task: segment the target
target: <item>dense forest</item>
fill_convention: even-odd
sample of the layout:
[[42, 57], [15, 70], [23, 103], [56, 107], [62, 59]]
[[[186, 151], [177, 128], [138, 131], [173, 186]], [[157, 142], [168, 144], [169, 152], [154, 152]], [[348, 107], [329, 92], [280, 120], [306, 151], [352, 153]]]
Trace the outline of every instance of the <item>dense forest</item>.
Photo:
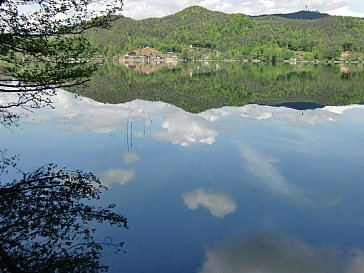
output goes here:
[[253, 103], [269, 105], [278, 105], [296, 102], [320, 105], [345, 105], [364, 102], [364, 92], [363, 88], [364, 70], [362, 65], [352, 67], [350, 73], [341, 73], [341, 66], [327, 65], [305, 65], [299, 66], [283, 65], [224, 63], [217, 64], [212, 62], [208, 64], [192, 63], [183, 63], [173, 68], [162, 68], [158, 71], [148, 74], [136, 71], [114, 63], [109, 63], [102, 66], [92, 78], [88, 86], [81, 86], [73, 88], [73, 92], [93, 99], [100, 102], [113, 104], [127, 102], [138, 99], [167, 102], [191, 112], [197, 113], [212, 108], [219, 108], [227, 105], [232, 106], [240, 106]]
[[[132, 50], [148, 46], [164, 52], [175, 52], [180, 57], [186, 59], [245, 59], [249, 60], [256, 59], [273, 62], [293, 58], [308, 60], [318, 59], [325, 60], [339, 60], [341, 51], [349, 51], [353, 54], [348, 59], [360, 61], [364, 59], [364, 20], [352, 17], [327, 16], [314, 20], [289, 19], [276, 16], [251, 17], [241, 14], [226, 14], [221, 12], [211, 11], [201, 7], [194, 6], [172, 15], [161, 18], [153, 18], [141, 20], [135, 20], [121, 16], [116, 16], [109, 29], [99, 30], [89, 30], [85, 34], [101, 55], [108, 57], [120, 55]], [[307, 15], [313, 15], [309, 11]], [[300, 16], [304, 16], [301, 11]]]

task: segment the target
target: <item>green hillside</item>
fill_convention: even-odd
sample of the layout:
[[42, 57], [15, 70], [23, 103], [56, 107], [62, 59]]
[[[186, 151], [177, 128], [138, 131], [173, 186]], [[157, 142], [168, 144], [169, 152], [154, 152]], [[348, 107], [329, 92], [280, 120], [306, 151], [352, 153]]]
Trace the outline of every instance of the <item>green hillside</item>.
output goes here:
[[269, 61], [277, 61], [294, 57], [307, 60], [318, 59], [339, 59], [341, 51], [348, 50], [353, 53], [350, 58], [354, 60], [362, 60], [364, 55], [364, 20], [359, 18], [331, 16], [315, 20], [295, 20], [273, 16], [253, 18], [242, 14], [225, 14], [221, 12], [211, 11], [201, 7], [194, 6], [172, 15], [161, 18], [155, 18], [140, 20], [135, 20], [121, 16], [116, 18], [109, 29], [95, 31], [91, 30], [85, 34], [100, 53], [108, 57], [123, 54], [131, 50], [148, 46], [153, 47], [163, 52], [176, 52], [181, 57], [192, 59], [198, 59], [207, 56], [216, 59], [257, 59]]

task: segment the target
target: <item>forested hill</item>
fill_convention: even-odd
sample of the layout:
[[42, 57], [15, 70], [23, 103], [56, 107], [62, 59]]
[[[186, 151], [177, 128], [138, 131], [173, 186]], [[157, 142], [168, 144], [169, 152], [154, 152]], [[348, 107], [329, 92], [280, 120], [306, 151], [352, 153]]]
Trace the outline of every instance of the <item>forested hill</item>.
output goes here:
[[257, 18], [262, 17], [273, 16], [280, 17], [288, 19], [294, 19], [309, 20], [313, 20], [329, 17], [330, 15], [326, 13], [321, 13], [317, 11], [306, 11], [302, 10], [297, 12], [284, 14], [272, 14], [268, 15], [252, 16]]
[[211, 11], [201, 7], [194, 6], [172, 15], [161, 18], [155, 18], [140, 20], [135, 20], [121, 16], [116, 18], [109, 29], [99, 30], [91, 30], [86, 33], [92, 44], [98, 48], [99, 53], [108, 57], [123, 54], [131, 50], [148, 46], [164, 52], [175, 52], [181, 57], [189, 59], [213, 58], [226, 59], [256, 59], [272, 61], [277, 61], [294, 57], [307, 60], [316, 59], [340, 59], [340, 52], [348, 50], [352, 53], [350, 58], [358, 60], [362, 59], [364, 55], [364, 20], [358, 18], [348, 17], [331, 16], [315, 20], [294, 20], [273, 16], [254, 18], [241, 14], [226, 14], [221, 12]]

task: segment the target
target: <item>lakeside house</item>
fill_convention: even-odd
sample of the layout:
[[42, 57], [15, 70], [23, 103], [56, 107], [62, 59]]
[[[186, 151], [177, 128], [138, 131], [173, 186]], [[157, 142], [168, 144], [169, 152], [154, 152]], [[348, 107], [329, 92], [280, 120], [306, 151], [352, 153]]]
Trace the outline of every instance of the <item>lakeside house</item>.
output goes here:
[[133, 50], [118, 58], [119, 63], [133, 63], [137, 62], [148, 63], [177, 63], [177, 56], [174, 52], [163, 53], [153, 48], [149, 47], [145, 47], [145, 48]]

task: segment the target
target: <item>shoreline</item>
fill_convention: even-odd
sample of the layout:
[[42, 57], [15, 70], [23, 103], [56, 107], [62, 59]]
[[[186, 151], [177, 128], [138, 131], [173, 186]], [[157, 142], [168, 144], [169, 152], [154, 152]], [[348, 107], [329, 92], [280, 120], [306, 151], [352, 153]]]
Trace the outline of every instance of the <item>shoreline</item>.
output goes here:
[[[204, 59], [190, 60], [182, 59], [178, 58], [177, 60], [172, 62], [163, 60], [155, 61], [136, 60], [127, 62], [121, 62], [127, 64], [153, 64], [157, 65], [161, 64], [178, 63], [187, 63], [202, 62], [206, 63], [211, 62], [231, 62], [240, 63], [263, 64], [289, 64], [293, 65], [300, 64], [343, 64], [341, 65], [350, 64], [360, 64], [364, 65], [364, 60], [306, 60], [278, 60], [274, 62], [256, 59], [251, 60], [245, 59], [223, 59], [219, 60], [215, 59], [207, 59], [209, 60]], [[105, 62], [118, 62], [118, 58], [107, 58], [102, 61]]]

